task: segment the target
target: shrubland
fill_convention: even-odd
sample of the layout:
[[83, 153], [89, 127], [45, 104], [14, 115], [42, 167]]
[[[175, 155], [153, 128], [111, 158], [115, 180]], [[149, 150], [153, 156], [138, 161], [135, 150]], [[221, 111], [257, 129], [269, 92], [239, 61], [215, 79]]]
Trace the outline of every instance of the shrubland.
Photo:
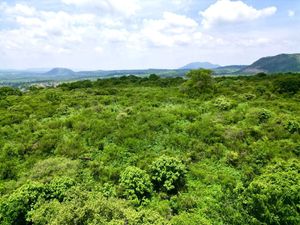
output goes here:
[[0, 88], [0, 225], [47, 224], [188, 224], [299, 224], [300, 180], [299, 154], [300, 148], [300, 74], [259, 75], [246, 77], [212, 77], [209, 70], [190, 71], [186, 78], [161, 78], [153, 74], [148, 79], [131, 76], [92, 81], [81, 81], [63, 84], [56, 88], [33, 88], [23, 93], [13, 88]]

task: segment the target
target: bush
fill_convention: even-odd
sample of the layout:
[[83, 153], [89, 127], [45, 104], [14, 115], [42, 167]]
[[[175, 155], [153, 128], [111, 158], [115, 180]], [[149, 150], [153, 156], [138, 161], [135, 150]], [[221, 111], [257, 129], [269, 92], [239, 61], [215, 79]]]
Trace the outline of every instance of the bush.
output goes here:
[[252, 100], [256, 98], [256, 95], [251, 93], [245, 93], [243, 96], [244, 99], [248, 101], [248, 100]]
[[46, 185], [45, 190], [45, 192], [47, 196], [47, 198], [52, 199], [54, 198], [60, 201], [63, 201], [66, 196], [67, 190], [73, 186], [75, 185], [75, 180], [71, 178], [67, 177], [57, 177], [59, 178], [54, 178], [50, 183]]
[[275, 82], [275, 89], [281, 94], [286, 93], [293, 94], [297, 93], [300, 89], [300, 79], [297, 77], [287, 77], [289, 78], [284, 78], [280, 79]]
[[271, 116], [271, 112], [269, 110], [263, 109], [259, 111], [258, 110], [257, 115], [259, 123], [264, 123], [268, 121], [268, 120]]
[[279, 161], [272, 165], [268, 166], [263, 174], [257, 177], [251, 182], [246, 191], [245, 198], [246, 208], [253, 217], [255, 223], [264, 224], [286, 224], [293, 225], [300, 224], [299, 210], [300, 194], [300, 174], [299, 176], [300, 165], [298, 160], [291, 160], [287, 162]]
[[151, 179], [153, 183], [156, 190], [171, 193], [176, 193], [185, 186], [185, 181], [186, 169], [184, 164], [179, 160], [175, 158], [163, 156], [154, 161], [150, 169], [151, 173]]
[[58, 158], [49, 158], [42, 161], [37, 162], [29, 172], [30, 176], [29, 177], [30, 179], [45, 183], [49, 182], [55, 178], [56, 177], [66, 176], [70, 178], [75, 178], [77, 175], [77, 171], [79, 167], [79, 163], [78, 161], [74, 161], [66, 158], [60, 157], [56, 157]]
[[262, 124], [268, 122], [268, 121], [272, 116], [272, 112], [269, 110], [262, 108], [251, 108], [246, 115], [247, 118], [251, 120], [248, 122], [255, 124]]
[[218, 109], [223, 110], [228, 110], [232, 108], [233, 106], [233, 104], [231, 100], [223, 96], [222, 96], [218, 98], [217, 98], [214, 103], [214, 104]]
[[27, 214], [34, 206], [38, 200], [44, 193], [44, 188], [42, 184], [38, 183], [30, 183], [25, 185], [24, 185], [9, 196], [3, 198], [0, 202], [0, 224], [3, 225], [12, 225], [10, 224], [19, 225], [30, 224], [26, 222]]
[[266, 73], [262, 72], [258, 73], [255, 75], [257, 78], [264, 78], [268, 75]]
[[202, 93], [208, 93], [212, 91], [213, 90], [214, 82], [212, 75], [213, 72], [210, 70], [204, 69], [201, 69], [197, 70], [192, 70], [185, 75], [188, 79], [182, 86], [182, 91], [192, 96], [196, 96]]
[[122, 187], [123, 196], [130, 200], [132, 200], [135, 204], [139, 204], [143, 202], [151, 196], [152, 192], [152, 186], [149, 175], [143, 170], [140, 169], [136, 167], [127, 167], [123, 173], [121, 174], [120, 183], [121, 189]]
[[160, 78], [158, 75], [154, 74], [150, 74], [149, 79], [149, 80], [154, 81], [161, 79]]
[[285, 126], [285, 127], [289, 132], [293, 134], [293, 133], [297, 133], [298, 131], [300, 134], [300, 123], [296, 121], [288, 121]]
[[229, 151], [226, 155], [226, 162], [231, 165], [233, 166], [237, 166], [239, 161], [239, 154], [237, 152], [233, 151]]
[[0, 99], [1, 99], [8, 96], [12, 95], [21, 96], [22, 94], [22, 92], [18, 89], [10, 87], [0, 87]]
[[65, 225], [69, 224], [92, 225], [106, 224], [115, 225], [127, 224], [128, 225], [156, 225], [165, 224], [163, 219], [157, 212], [150, 210], [136, 210], [126, 202], [120, 199], [110, 198], [108, 199], [100, 193], [91, 193], [79, 189], [75, 189], [70, 192], [71, 197], [68, 201], [60, 202], [56, 200], [49, 201], [38, 205], [28, 214], [28, 224], [49, 225]]
[[59, 94], [55, 92], [47, 92], [45, 96], [47, 101], [54, 103], [59, 103], [61, 100], [61, 98]]

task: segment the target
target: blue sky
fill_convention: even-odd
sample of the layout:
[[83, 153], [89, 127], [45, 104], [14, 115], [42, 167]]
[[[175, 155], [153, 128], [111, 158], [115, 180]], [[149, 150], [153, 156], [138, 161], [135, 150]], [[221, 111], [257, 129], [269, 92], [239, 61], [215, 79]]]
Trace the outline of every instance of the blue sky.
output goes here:
[[221, 65], [240, 64], [249, 64], [261, 57], [283, 53], [293, 53], [300, 52], [300, 1], [296, 0], [162, 0], [31, 0], [24, 1], [13, 0], [0, 1], [0, 69], [11, 68], [18, 69], [35, 68], [68, 67], [74, 69], [123, 69], [146, 68], [176, 68], [194, 61], [207, 61]]

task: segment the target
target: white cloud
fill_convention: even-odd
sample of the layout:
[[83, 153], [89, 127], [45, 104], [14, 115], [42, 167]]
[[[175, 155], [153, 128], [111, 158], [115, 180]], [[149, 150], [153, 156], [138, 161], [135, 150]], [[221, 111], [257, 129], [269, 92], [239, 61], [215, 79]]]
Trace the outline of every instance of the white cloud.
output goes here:
[[0, 30], [0, 48], [4, 51], [17, 51], [22, 52], [37, 53], [41, 54], [46, 53], [58, 53], [63, 54], [70, 53], [74, 50], [90, 49], [94, 49], [94, 46], [98, 46], [112, 42], [125, 41], [127, 33], [122, 27], [122, 23], [118, 20], [107, 17], [102, 17], [89, 13], [81, 13], [73, 14], [62, 11], [55, 12], [51, 11], [41, 11], [23, 4], [18, 4], [14, 6], [2, 5], [1, 13], [3, 13], [6, 19], [12, 23], [14, 23], [14, 28], [8, 29]]
[[35, 14], [36, 12], [35, 8], [27, 6], [28, 5], [21, 4], [17, 4], [13, 7], [9, 7], [8, 5], [4, 3], [0, 9], [2, 8], [2, 10], [4, 9], [6, 14], [22, 15], [27, 16], [31, 16]]
[[[201, 3], [196, 0], [186, 8], [188, 0], [135, 0], [101, 0], [58, 0], [66, 3], [47, 10], [44, 4], [34, 6], [24, 2], [16, 4], [0, 2], [0, 61], [4, 66], [17, 65], [25, 67], [32, 66], [55, 66], [64, 64], [73, 66], [102, 68], [167, 67], [171, 67], [184, 61], [205, 60], [223, 64], [240, 62], [240, 57], [244, 59], [269, 54], [269, 52], [293, 50], [299, 44], [297, 29], [291, 29], [289, 25], [284, 32], [282, 26], [275, 31], [273, 27], [262, 24], [250, 30], [232, 29], [227, 30], [220, 29], [204, 30], [199, 21], [189, 14], [191, 7]], [[271, 15], [276, 12], [276, 7], [271, 7], [260, 9], [254, 8], [239, 1], [220, 0], [202, 12], [202, 25], [207, 28], [220, 24], [249, 21]], [[291, 41], [287, 44], [283, 44], [284, 41]]]
[[291, 10], [288, 11], [288, 16], [290, 17], [294, 17], [295, 15], [295, 11]]
[[129, 16], [133, 15], [139, 10], [140, 6], [138, 0], [60, 0], [64, 3], [68, 5], [74, 5], [80, 7], [84, 7], [93, 8], [95, 7], [103, 12], [119, 14], [125, 16]]
[[236, 44], [243, 47], [256, 47], [263, 46], [267, 45], [271, 43], [271, 40], [268, 38], [261, 37], [259, 38], [244, 38], [236, 41]]
[[149, 42], [151, 45], [158, 46], [164, 46], [171, 47], [177, 45], [187, 44], [191, 41], [192, 35], [196, 30], [198, 26], [197, 22], [192, 19], [182, 15], [178, 15], [170, 12], [165, 12], [162, 19], [152, 20], [154, 19], [148, 19], [144, 20], [143, 27], [140, 34], [142, 38]]
[[148, 19], [144, 20], [142, 30], [135, 35], [138, 37], [139, 45], [144, 44], [149, 46], [149, 48], [154, 47], [174, 48], [183, 46], [185, 47], [189, 46], [200, 47], [209, 47], [214, 46], [223, 45], [224, 43], [223, 39], [214, 37], [208, 34], [205, 34], [199, 31], [200, 29], [199, 24], [194, 20], [190, 18], [183, 15], [179, 15], [171, 12], [164, 12], [162, 19]]
[[98, 53], [100, 54], [104, 52], [102, 51], [104, 51], [102, 47], [96, 47], [94, 50]]
[[218, 1], [210, 6], [204, 11], [199, 13], [203, 17], [202, 24], [205, 28], [209, 28], [217, 24], [224, 23], [229, 23], [242, 22], [251, 21], [260, 18], [272, 15], [278, 10], [274, 6], [261, 9], [256, 9], [248, 5], [241, 1], [222, 0], [218, 0]]
[[59, 55], [69, 57], [76, 55], [89, 54], [98, 56], [110, 53], [116, 51], [116, 54], [122, 54], [128, 52], [138, 54], [147, 52], [153, 48], [158, 49], [157, 47], [168, 49], [184, 46], [210, 46], [222, 43], [222, 40], [203, 33], [199, 32], [199, 24], [194, 20], [186, 16], [177, 14], [170, 12], [164, 12], [162, 18], [156, 19], [145, 19], [136, 23], [134, 18], [129, 24], [125, 24], [126, 20], [107, 15], [100, 15], [94, 12], [80, 13], [69, 13], [65, 11], [45, 11], [36, 9], [25, 4], [20, 5], [6, 6], [1, 10], [5, 17], [14, 26], [9, 29], [0, 30], [0, 51], [5, 54], [24, 56], [27, 58], [42, 57], [47, 57], [44, 55], [53, 55], [56, 59]]
[[115, 42], [113, 43], [122, 42], [126, 42], [128, 40], [128, 36], [131, 34], [125, 29], [117, 29], [105, 28], [107, 29], [103, 29], [100, 31], [102, 35], [103, 41], [110, 42]]

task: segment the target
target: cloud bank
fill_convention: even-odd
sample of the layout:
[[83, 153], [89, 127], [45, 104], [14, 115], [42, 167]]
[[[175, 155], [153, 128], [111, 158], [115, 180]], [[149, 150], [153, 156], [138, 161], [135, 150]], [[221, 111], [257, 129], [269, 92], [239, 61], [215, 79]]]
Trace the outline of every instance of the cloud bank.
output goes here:
[[256, 9], [253, 7], [248, 5], [241, 1], [219, 0], [213, 4], [204, 11], [199, 13], [203, 17], [202, 24], [205, 28], [210, 28], [215, 25], [228, 23], [245, 22], [252, 21], [261, 18], [265, 17], [270, 16], [276, 13], [277, 8], [273, 6], [261, 9]]
[[[275, 34], [276, 30], [261, 25], [278, 12], [278, 6], [257, 7], [248, 5], [242, 1], [219, 0], [213, 1], [211, 5], [205, 5], [202, 1], [190, 0], [186, 1], [178, 0], [165, 1], [161, 0], [152, 1], [146, 0], [53, 0], [53, 7], [48, 7], [42, 3], [38, 4], [32, 0], [25, 2], [12, 3], [4, 2], [0, 3], [0, 68], [9, 65], [13, 67], [58, 66], [75, 66], [79, 64], [83, 67], [104, 68], [119, 68], [176, 67], [187, 62], [203, 60], [221, 64], [228, 64], [232, 62], [240, 63], [254, 59], [258, 56], [271, 54], [292, 49], [299, 41], [293, 29]], [[295, 13], [289, 12], [287, 16], [287, 9], [284, 13], [286, 17], [292, 16], [296, 17]], [[255, 29], [247, 30], [247, 25], [255, 24]], [[245, 54], [246, 50], [250, 54]]]

